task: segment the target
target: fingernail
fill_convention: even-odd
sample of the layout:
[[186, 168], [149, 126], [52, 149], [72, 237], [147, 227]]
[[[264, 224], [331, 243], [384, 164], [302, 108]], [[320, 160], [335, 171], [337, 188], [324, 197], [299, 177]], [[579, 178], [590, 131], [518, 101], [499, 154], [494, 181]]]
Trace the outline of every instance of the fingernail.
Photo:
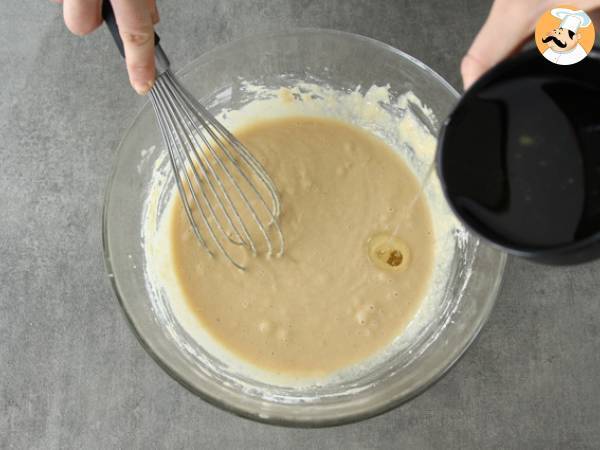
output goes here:
[[136, 92], [140, 95], [144, 95], [146, 94], [152, 89], [153, 85], [153, 81], [148, 81], [146, 82], [136, 83], [135, 82], [133, 86]]

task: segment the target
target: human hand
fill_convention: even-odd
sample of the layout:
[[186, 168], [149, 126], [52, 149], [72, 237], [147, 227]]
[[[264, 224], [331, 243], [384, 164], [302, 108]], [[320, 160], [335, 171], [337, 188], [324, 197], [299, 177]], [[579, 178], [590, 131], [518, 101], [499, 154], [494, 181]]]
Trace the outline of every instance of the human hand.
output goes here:
[[[498, 63], [518, 50], [530, 37], [540, 16], [547, 10], [555, 7], [565, 2], [558, 0], [495, 0], [493, 4], [488, 17], [461, 63], [461, 72], [465, 90], [469, 88], [481, 75]], [[600, 0], [570, 0], [569, 4], [574, 7], [589, 12], [600, 7]], [[594, 19], [593, 14], [589, 15]]]
[[[159, 21], [159, 17], [155, 0], [111, 0], [112, 5], [123, 44], [125, 53], [126, 64], [131, 84], [138, 94], [142, 95], [147, 93], [153, 85], [155, 77], [154, 46], [154, 25]], [[102, 0], [52, 0], [63, 5], [63, 13], [65, 25], [73, 33], [80, 36], [89, 34], [101, 25], [103, 21], [101, 12], [102, 6]]]

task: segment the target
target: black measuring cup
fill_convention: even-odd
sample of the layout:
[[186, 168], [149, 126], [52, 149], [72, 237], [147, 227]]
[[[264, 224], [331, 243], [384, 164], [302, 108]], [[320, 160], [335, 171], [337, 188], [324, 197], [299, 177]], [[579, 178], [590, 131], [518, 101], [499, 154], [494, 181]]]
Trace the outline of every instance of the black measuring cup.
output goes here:
[[543, 263], [559, 265], [573, 264], [600, 258], [600, 48], [595, 47], [585, 60], [570, 66], [560, 66], [547, 61], [535, 48], [524, 51], [495, 67], [474, 84], [464, 95], [442, 126], [439, 136], [436, 165], [450, 207], [467, 227], [494, 245], [512, 254]]

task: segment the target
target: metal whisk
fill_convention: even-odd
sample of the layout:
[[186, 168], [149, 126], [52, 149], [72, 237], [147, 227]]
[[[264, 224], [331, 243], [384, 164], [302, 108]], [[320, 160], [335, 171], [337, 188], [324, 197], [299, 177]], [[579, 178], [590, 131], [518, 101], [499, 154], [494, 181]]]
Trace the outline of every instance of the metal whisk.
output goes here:
[[[243, 263], [233, 253], [234, 247], [245, 247], [254, 255], [264, 250], [268, 256], [282, 256], [285, 245], [283, 235], [278, 222], [280, 211], [280, 201], [275, 185], [259, 161], [204, 107], [181, 85], [170, 69], [169, 60], [159, 44], [159, 38], [156, 34], [156, 82], [149, 93], [162, 137], [167, 149], [182, 204], [194, 235], [207, 252], [213, 256], [213, 245], [229, 261], [240, 269], [244, 269]], [[109, 1], [103, 1], [103, 15], [123, 55], [123, 49]]]

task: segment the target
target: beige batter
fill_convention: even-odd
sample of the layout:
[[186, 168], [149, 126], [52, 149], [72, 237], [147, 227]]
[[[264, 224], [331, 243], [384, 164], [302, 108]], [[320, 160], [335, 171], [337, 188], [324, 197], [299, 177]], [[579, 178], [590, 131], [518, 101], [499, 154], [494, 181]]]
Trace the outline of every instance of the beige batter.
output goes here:
[[[264, 165], [280, 190], [282, 205], [281, 226], [286, 239], [286, 252], [283, 258], [260, 257], [250, 260], [248, 271], [242, 272], [219, 258], [213, 259], [193, 240], [179, 197], [167, 218], [175, 276], [189, 306], [198, 318], [199, 324], [227, 349], [256, 367], [280, 374], [296, 376], [322, 376], [365, 359], [383, 348], [399, 335], [414, 315], [427, 290], [434, 260], [434, 241], [431, 218], [425, 199], [416, 199], [420, 184], [401, 159], [379, 139], [359, 129], [332, 119], [296, 117], [264, 121], [235, 134]], [[413, 205], [408, 215], [406, 205]]]

